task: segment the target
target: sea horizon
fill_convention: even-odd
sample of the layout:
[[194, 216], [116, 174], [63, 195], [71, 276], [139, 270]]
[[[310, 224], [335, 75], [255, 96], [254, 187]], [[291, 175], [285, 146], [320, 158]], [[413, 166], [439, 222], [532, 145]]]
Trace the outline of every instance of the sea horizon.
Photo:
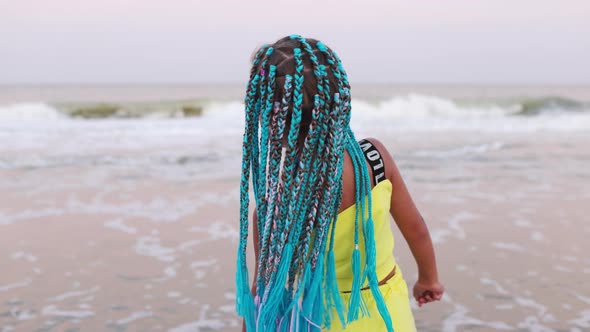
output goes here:
[[[242, 82], [153, 83], [38, 83], [24, 84], [20, 83], [12, 84], [0, 83], [0, 105], [4, 104], [28, 102], [32, 101], [53, 102], [105, 102], [162, 101], [184, 99], [216, 99], [220, 100], [241, 99], [245, 92], [246, 81]], [[499, 83], [495, 84], [481, 83], [417, 83], [351, 82], [352, 96], [367, 99], [383, 99], [410, 93], [431, 95], [456, 99], [471, 99], [479, 97], [492, 98], [559, 97], [569, 98], [584, 102], [590, 101], [590, 84], [527, 84]]]

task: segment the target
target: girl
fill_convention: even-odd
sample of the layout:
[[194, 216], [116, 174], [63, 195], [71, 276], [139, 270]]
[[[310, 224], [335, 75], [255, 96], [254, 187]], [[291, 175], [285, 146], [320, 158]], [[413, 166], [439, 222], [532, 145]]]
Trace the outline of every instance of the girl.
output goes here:
[[[388, 214], [392, 215], [406, 240], [418, 265], [419, 277], [412, 292], [419, 305], [440, 299], [444, 288], [439, 282], [432, 243], [426, 226], [414, 204], [391, 156], [382, 144], [375, 139], [357, 141], [350, 127], [350, 88], [346, 73], [336, 53], [321, 42], [293, 35], [261, 48], [255, 53], [245, 99], [245, 120], [240, 206], [240, 237], [237, 259], [236, 286], [236, 307], [238, 314], [244, 318], [244, 331], [416, 331], [409, 303], [407, 287], [393, 256], [394, 242]], [[256, 265], [253, 283], [250, 290], [246, 257], [250, 182], [253, 188], [256, 209], [252, 221], [252, 226]]]

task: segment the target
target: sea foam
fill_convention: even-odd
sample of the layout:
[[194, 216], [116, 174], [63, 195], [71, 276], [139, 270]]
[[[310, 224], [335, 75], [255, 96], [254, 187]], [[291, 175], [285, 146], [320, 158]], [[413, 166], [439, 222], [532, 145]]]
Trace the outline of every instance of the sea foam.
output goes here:
[[65, 119], [67, 116], [60, 112], [55, 108], [50, 105], [43, 103], [19, 103], [1, 106], [0, 104], [0, 121], [11, 120], [50, 120]]

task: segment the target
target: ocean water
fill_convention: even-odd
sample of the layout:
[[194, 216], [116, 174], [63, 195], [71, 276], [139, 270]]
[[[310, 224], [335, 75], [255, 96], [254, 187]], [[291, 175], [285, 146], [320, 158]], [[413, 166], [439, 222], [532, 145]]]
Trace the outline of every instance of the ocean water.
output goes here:
[[[234, 159], [240, 147], [217, 143], [225, 139], [240, 137], [243, 126], [242, 90], [236, 86], [158, 87], [12, 87], [0, 88], [0, 167], [6, 169], [24, 167], [37, 168], [58, 166], [62, 164], [111, 164], [157, 166], [179, 163], [193, 163], [197, 166], [211, 159]], [[576, 87], [566, 88], [430, 87], [360, 86], [352, 102], [353, 114], [351, 127], [361, 135], [382, 135], [424, 132], [535, 134], [548, 131], [559, 133], [590, 131], [590, 88]], [[160, 151], [145, 155], [136, 153], [145, 149]], [[186, 150], [199, 147], [197, 154]], [[197, 110], [192, 114], [186, 113], [186, 109]]]
[[[54, 86], [0, 87], [0, 301], [0, 331], [211, 331], [238, 331], [240, 322], [233, 312], [233, 288], [243, 113], [242, 86]], [[352, 125], [358, 137], [376, 136], [390, 149], [430, 229], [436, 247], [441, 279], [448, 289], [443, 301], [414, 311], [419, 331], [585, 331], [590, 329], [590, 277], [588, 207], [590, 197], [590, 87], [366, 86], [353, 86]], [[400, 233], [396, 231], [396, 254], [410, 288], [416, 276], [416, 268]]]

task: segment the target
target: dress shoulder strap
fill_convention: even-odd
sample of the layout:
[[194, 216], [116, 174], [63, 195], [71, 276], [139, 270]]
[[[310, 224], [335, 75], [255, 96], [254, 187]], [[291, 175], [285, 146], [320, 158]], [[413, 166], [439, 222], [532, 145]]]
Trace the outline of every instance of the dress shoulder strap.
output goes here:
[[382, 181], [386, 179], [385, 174], [385, 169], [383, 160], [378, 150], [370, 141], [364, 139], [358, 142], [364, 154], [366, 159], [372, 168], [372, 172], [375, 186]]

